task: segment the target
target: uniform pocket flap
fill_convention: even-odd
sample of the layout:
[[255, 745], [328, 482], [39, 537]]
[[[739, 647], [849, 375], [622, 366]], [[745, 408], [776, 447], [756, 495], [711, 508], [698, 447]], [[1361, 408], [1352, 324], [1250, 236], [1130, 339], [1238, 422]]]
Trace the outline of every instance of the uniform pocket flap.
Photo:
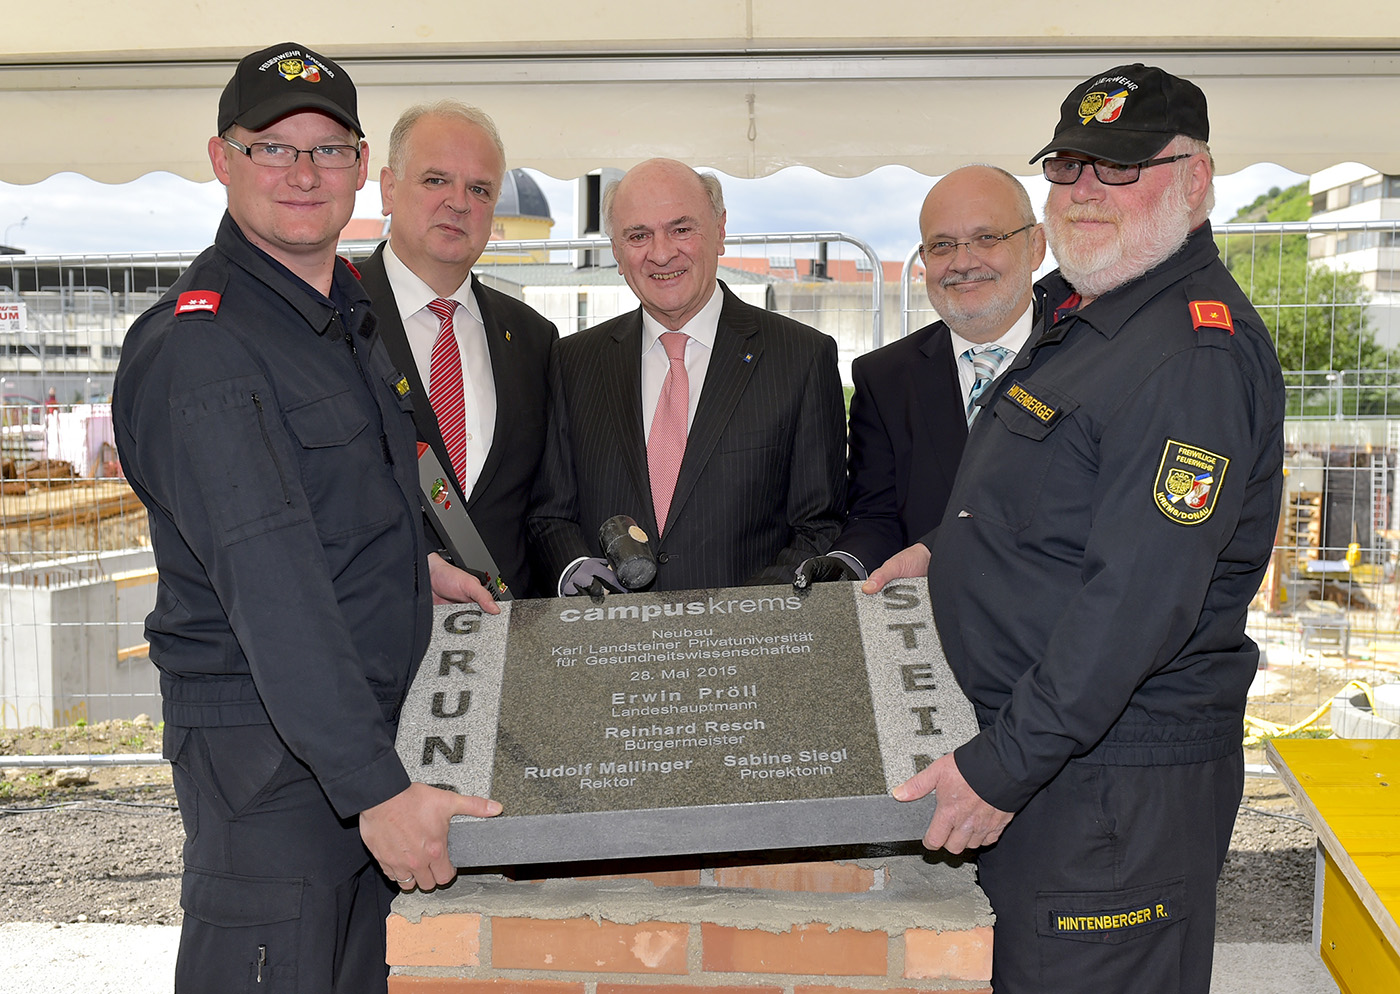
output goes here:
[[304, 881], [300, 878], [255, 878], [197, 869], [186, 869], [182, 881], [181, 906], [186, 913], [200, 920], [219, 927], [245, 927], [294, 920], [300, 917]]
[[1004, 384], [994, 406], [996, 416], [1014, 433], [1036, 440], [1042, 439], [1051, 432], [1058, 423], [1079, 406], [1077, 401], [1052, 389], [1036, 384], [1028, 386], [1015, 379]]
[[1159, 930], [1187, 917], [1184, 908], [1184, 877], [1119, 891], [1041, 893], [1036, 898], [1038, 935], [1086, 942], [1119, 943]]
[[284, 414], [294, 434], [305, 448], [319, 448], [346, 445], [367, 426], [368, 421], [346, 391], [337, 394], [288, 409]]

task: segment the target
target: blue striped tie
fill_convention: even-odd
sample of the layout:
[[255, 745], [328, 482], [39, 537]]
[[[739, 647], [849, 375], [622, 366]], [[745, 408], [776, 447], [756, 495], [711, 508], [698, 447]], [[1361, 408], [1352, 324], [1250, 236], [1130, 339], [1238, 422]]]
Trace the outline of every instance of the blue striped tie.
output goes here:
[[967, 404], [967, 423], [971, 425], [979, 409], [975, 402], [995, 378], [999, 369], [1009, 353], [1006, 348], [995, 345], [973, 346], [962, 353], [962, 357], [971, 364], [974, 372], [974, 380]]

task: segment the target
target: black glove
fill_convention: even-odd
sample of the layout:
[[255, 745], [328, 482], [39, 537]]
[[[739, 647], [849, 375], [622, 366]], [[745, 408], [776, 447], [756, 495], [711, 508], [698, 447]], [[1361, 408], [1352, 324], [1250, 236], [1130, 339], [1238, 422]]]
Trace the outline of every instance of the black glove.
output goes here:
[[580, 562], [562, 579], [560, 588], [563, 596], [572, 596], [586, 594], [596, 599], [601, 598], [606, 592], [619, 593], [625, 592], [622, 585], [604, 558], [589, 558]]
[[796, 590], [801, 591], [808, 589], [813, 582], [848, 581], [864, 579], [844, 558], [833, 555], [823, 555], [806, 559], [797, 568], [793, 585]]

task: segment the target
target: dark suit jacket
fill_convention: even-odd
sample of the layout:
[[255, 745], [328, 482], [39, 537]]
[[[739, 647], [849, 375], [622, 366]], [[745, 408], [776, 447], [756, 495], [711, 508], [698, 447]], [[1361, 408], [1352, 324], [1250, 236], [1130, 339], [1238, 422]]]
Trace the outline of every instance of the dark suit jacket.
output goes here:
[[966, 414], [948, 327], [940, 320], [890, 344], [854, 360], [852, 372], [855, 389], [851, 404], [847, 502], [848, 521], [833, 547], [856, 556], [868, 570], [873, 570], [896, 552], [920, 540], [941, 521], [967, 436]]
[[660, 567], [652, 589], [667, 590], [787, 582], [802, 559], [827, 551], [840, 526], [843, 508], [844, 411], [834, 340], [814, 329], [740, 301], [721, 283], [724, 298], [715, 344], [681, 466], [665, 535], [656, 538], [640, 401], [642, 322], [640, 309], [560, 340], [552, 362], [549, 434], [530, 519], [531, 538], [553, 581], [577, 557], [600, 555], [597, 536], [600, 524], [615, 514], [630, 514], [651, 537]]
[[[559, 336], [556, 327], [523, 302], [485, 286], [473, 275], [472, 288], [481, 310], [497, 397], [497, 411], [491, 448], [475, 486], [466, 499], [466, 510], [515, 596], [530, 595], [535, 587], [528, 559], [524, 527], [530, 492], [544, 446], [550, 353]], [[382, 243], [371, 257], [358, 265], [362, 283], [371, 297], [379, 331], [391, 359], [410, 382], [416, 417], [425, 441], [432, 443], [442, 465], [451, 473], [451, 464], [435, 418], [427, 404], [427, 390], [419, 375], [384, 266]], [[418, 415], [418, 400], [426, 416]]]

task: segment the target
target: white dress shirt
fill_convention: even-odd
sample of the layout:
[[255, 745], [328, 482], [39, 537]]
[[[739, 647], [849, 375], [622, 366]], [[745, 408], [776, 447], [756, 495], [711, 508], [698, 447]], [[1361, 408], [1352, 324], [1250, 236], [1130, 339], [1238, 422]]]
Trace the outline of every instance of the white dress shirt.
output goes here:
[[[493, 439], [497, 408], [495, 386], [480, 308], [471, 287], [470, 271], [465, 280], [448, 298], [459, 302], [453, 320], [463, 372], [463, 390], [466, 420], [466, 478], [460, 481], [463, 497], [470, 497], [483, 467]], [[426, 307], [440, 296], [398, 258], [387, 243], [383, 255], [386, 271], [421, 380], [426, 389], [430, 383], [432, 351], [441, 327], [438, 317]]]
[[[678, 331], [689, 336], [685, 354], [685, 365], [689, 387], [688, 429], [693, 423], [715, 341], [724, 296], [716, 282], [714, 291], [706, 304]], [[642, 314], [641, 408], [644, 428], [644, 437], [648, 439], [659, 398], [670, 363], [659, 336], [670, 331], [644, 310]]]

